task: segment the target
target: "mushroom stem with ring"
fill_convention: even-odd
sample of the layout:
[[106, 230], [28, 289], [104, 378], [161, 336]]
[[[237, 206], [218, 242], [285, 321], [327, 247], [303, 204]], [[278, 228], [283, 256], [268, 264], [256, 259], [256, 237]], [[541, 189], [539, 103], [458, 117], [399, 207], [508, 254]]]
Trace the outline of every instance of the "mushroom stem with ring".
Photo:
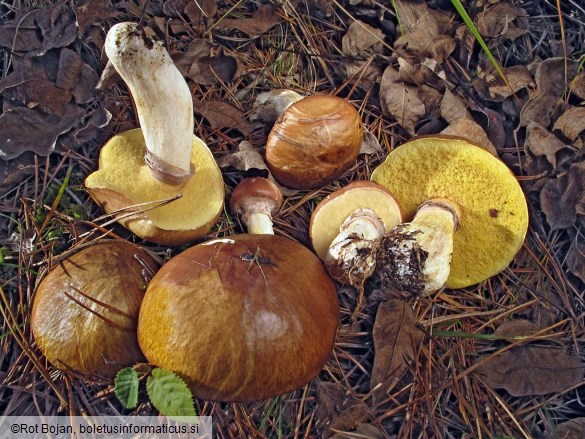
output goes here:
[[384, 223], [371, 208], [358, 208], [351, 213], [340, 226], [340, 232], [330, 245], [324, 260], [325, 265], [332, 278], [359, 288], [374, 270], [376, 265], [376, 254], [380, 240], [384, 235], [385, 230]]
[[190, 179], [194, 171], [191, 160], [194, 124], [192, 96], [186, 82], [161, 42], [152, 40], [145, 35], [143, 30], [136, 23], [118, 23], [108, 33], [105, 45], [105, 51], [110, 61], [127, 85], [133, 97], [146, 145], [145, 161], [155, 178], [167, 184], [178, 185]]
[[376, 271], [376, 275], [381, 282], [383, 286], [396, 288], [417, 295], [428, 295], [440, 290], [446, 283], [450, 273], [450, 267], [453, 250], [453, 242], [454, 234], [457, 229], [460, 216], [460, 211], [457, 205], [449, 200], [436, 198], [425, 202], [419, 208], [413, 220], [409, 223], [398, 225], [382, 239], [377, 259], [379, 267]]
[[230, 207], [233, 212], [240, 215], [249, 233], [254, 234], [274, 234], [273, 228], [272, 217], [280, 208], [283, 202], [283, 196], [278, 186], [266, 178], [257, 177], [244, 180], [237, 185], [232, 194]]

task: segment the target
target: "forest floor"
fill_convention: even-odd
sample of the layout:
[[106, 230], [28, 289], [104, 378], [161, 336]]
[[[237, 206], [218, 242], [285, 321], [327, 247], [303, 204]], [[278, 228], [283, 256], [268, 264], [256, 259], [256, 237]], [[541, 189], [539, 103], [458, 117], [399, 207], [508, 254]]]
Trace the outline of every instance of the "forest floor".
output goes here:
[[[244, 177], [269, 175], [262, 153], [271, 124], [254, 118], [257, 95], [264, 91], [286, 88], [305, 96], [320, 93], [339, 95], [357, 107], [369, 135], [356, 163], [336, 181], [313, 190], [286, 191], [284, 205], [274, 220], [276, 233], [311, 247], [308, 230], [312, 210], [320, 200], [353, 180], [366, 180], [389, 153], [416, 136], [440, 134], [467, 137], [508, 164], [525, 192], [531, 221], [524, 245], [508, 268], [482, 283], [458, 290], [446, 289], [429, 297], [413, 297], [365, 285], [365, 301], [355, 325], [350, 320], [358, 298], [355, 289], [337, 284], [342, 313], [334, 353], [320, 374], [303, 388], [269, 400], [243, 404], [195, 401], [198, 414], [213, 416], [215, 437], [458, 438], [585, 438], [585, 153], [585, 8], [577, 0], [475, 0], [462, 3], [494, 59], [490, 60], [450, 1], [300, 0], [269, 1], [203, 0], [56, 1], [20, 0], [0, 3], [0, 391], [0, 413], [7, 415], [59, 414], [157, 414], [146, 398], [133, 411], [125, 409], [115, 397], [112, 383], [93, 383], [48, 365], [35, 344], [30, 327], [30, 313], [36, 285], [57, 255], [105, 235], [131, 241], [163, 260], [185, 249], [144, 242], [105, 216], [84, 190], [84, 178], [96, 169], [100, 148], [111, 135], [139, 126], [134, 106], [125, 84], [116, 75], [101, 76], [108, 60], [102, 50], [107, 30], [118, 21], [138, 21], [165, 44], [193, 92], [196, 117], [195, 134], [204, 139], [222, 168], [227, 196]], [[211, 233], [197, 241], [243, 232], [238, 221], [226, 210]], [[375, 324], [385, 327], [384, 337], [374, 337]]]

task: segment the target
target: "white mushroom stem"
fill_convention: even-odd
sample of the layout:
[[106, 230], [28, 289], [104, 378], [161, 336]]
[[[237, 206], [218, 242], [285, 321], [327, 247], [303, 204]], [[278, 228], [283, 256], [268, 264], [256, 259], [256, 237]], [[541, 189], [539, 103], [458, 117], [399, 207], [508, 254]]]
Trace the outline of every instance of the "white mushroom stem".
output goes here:
[[108, 33], [105, 44], [105, 51], [111, 63], [127, 85], [134, 100], [146, 145], [145, 161], [150, 168], [155, 178], [169, 184], [180, 184], [189, 179], [193, 173], [191, 162], [191, 155], [194, 127], [192, 98], [187, 83], [175, 65], [161, 42], [155, 41], [146, 36], [138, 24], [125, 22], [114, 25]]
[[241, 209], [242, 212], [241, 217], [242, 221], [246, 226], [248, 233], [253, 234], [274, 234], [273, 227], [272, 217], [271, 213], [274, 208], [274, 202], [271, 200], [266, 200], [259, 198], [251, 198], [243, 201]]
[[420, 295], [427, 295], [435, 292], [443, 288], [450, 274], [450, 267], [453, 250], [453, 239], [460, 215], [457, 206], [444, 199], [435, 199], [422, 204], [412, 222], [397, 226], [390, 233], [385, 236], [380, 248], [378, 261], [381, 265], [377, 274], [385, 286], [389, 286]]
[[380, 240], [383, 236], [385, 229], [384, 224], [372, 209], [366, 208], [358, 208], [349, 215], [340, 227], [340, 232], [332, 242], [324, 259], [325, 266], [332, 277], [341, 282], [355, 286], [361, 286], [374, 270], [376, 265], [376, 251]]

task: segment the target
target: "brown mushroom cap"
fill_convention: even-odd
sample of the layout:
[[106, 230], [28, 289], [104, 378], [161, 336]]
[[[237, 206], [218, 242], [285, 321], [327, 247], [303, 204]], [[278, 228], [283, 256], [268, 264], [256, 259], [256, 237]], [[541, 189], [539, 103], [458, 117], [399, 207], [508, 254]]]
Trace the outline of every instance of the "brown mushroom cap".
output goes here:
[[356, 160], [363, 140], [363, 126], [358, 112], [350, 103], [341, 98], [328, 95], [314, 95], [302, 99], [289, 106], [276, 122], [268, 138], [266, 148], [266, 158], [269, 169], [279, 183], [292, 188], [301, 189], [308, 189], [324, 185], [342, 175]]
[[283, 203], [283, 196], [278, 186], [268, 179], [260, 177], [244, 179], [237, 185], [232, 193], [230, 204], [230, 209], [235, 213], [240, 214], [244, 212], [248, 207], [260, 204], [270, 211], [266, 212], [272, 215], [276, 213]]
[[[223, 209], [224, 191], [223, 178], [212, 154], [204, 143], [194, 136], [192, 154], [192, 163], [195, 169], [194, 175], [186, 182], [180, 186], [163, 183], [152, 176], [151, 170], [144, 161], [146, 149], [141, 129], [133, 129], [115, 136], [107, 142], [100, 152], [99, 169], [86, 178], [85, 185], [90, 195], [106, 212], [111, 213], [137, 205], [130, 210], [124, 210], [117, 215], [120, 223], [134, 233], [144, 239], [166, 245], [179, 245], [193, 240], [206, 234], [216, 222]], [[155, 202], [171, 199], [178, 195], [182, 197], [157, 208]], [[145, 205], [141, 203], [153, 203]]]
[[279, 236], [242, 234], [223, 239], [216, 239], [190, 248], [168, 261], [151, 281], [140, 312], [138, 334], [140, 345], [149, 362], [178, 373], [190, 386], [197, 397], [210, 400], [237, 401], [260, 400], [291, 391], [309, 382], [321, 369], [331, 354], [339, 318], [339, 306], [335, 287], [318, 258], [300, 244]]
[[49, 362], [61, 369], [78, 371], [90, 378], [113, 378], [120, 369], [145, 360], [138, 344], [136, 330], [139, 310], [149, 278], [157, 267], [149, 256], [135, 246], [124, 242], [103, 242], [86, 247], [61, 261], [43, 278], [36, 289], [31, 317], [31, 327], [37, 344]]
[[374, 170], [371, 178], [392, 191], [403, 210], [405, 220], [411, 220], [421, 204], [430, 199], [443, 198], [455, 203], [460, 208], [459, 227], [454, 236], [454, 246], [449, 277], [446, 286], [450, 288], [461, 288], [478, 283], [498, 273], [507, 267], [521, 247], [527, 231], [529, 218], [525, 196], [516, 178], [507, 166], [493, 155], [463, 139], [441, 136], [419, 137], [402, 145], [391, 152], [380, 166]]
[[382, 185], [371, 181], [355, 181], [342, 188], [330, 194], [317, 205], [312, 214], [310, 222], [309, 232], [313, 248], [320, 258], [324, 259], [331, 244], [340, 231], [340, 226], [351, 213], [357, 209], [362, 208], [372, 209], [384, 224], [385, 230], [389, 231], [402, 221], [401, 210], [392, 193]]

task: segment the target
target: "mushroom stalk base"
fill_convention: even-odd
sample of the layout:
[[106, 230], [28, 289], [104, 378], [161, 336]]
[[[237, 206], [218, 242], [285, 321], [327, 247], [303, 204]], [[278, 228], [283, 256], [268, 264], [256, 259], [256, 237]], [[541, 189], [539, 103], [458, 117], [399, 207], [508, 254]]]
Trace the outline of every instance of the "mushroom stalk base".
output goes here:
[[324, 259], [325, 266], [332, 277], [340, 282], [354, 286], [361, 286], [364, 282], [373, 272], [376, 266], [376, 255], [380, 240], [384, 234], [385, 229], [383, 223], [373, 210], [366, 208], [359, 208], [352, 212], [340, 227], [340, 233], [333, 241]]
[[443, 288], [449, 276], [453, 247], [453, 238], [458, 222], [458, 211], [457, 207], [443, 200], [431, 200], [421, 206], [412, 222], [397, 226], [383, 238], [378, 253], [376, 276], [381, 286], [398, 289], [417, 295], [429, 295]]

